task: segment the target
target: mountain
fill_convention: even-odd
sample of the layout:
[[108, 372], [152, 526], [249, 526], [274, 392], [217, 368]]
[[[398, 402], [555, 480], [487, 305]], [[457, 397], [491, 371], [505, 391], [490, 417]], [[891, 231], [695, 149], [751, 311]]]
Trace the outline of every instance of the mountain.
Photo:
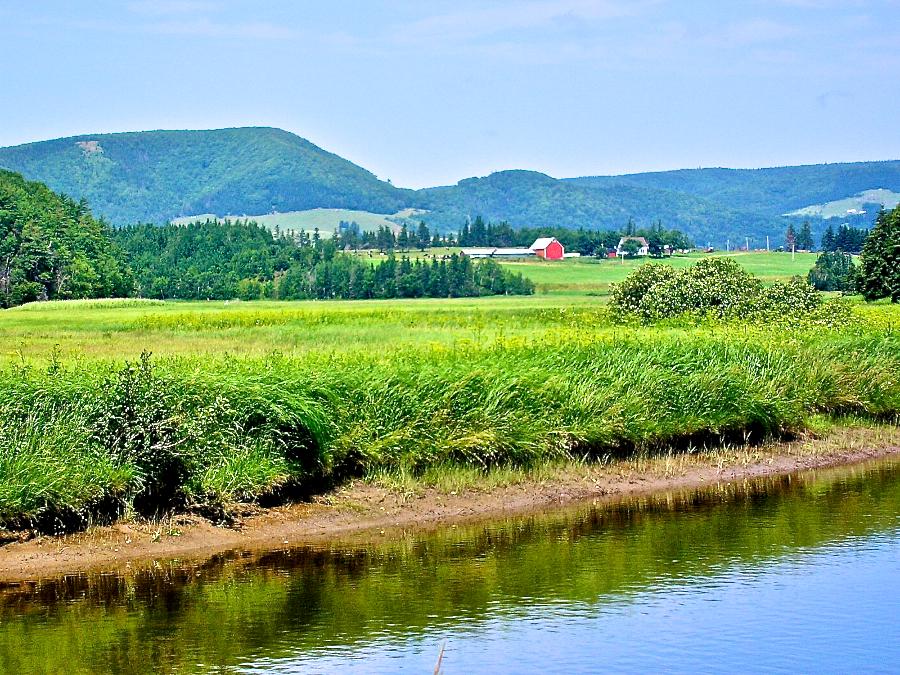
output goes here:
[[422, 208], [432, 211], [427, 216], [430, 228], [456, 229], [466, 218], [481, 215], [488, 221], [508, 221], [516, 227], [532, 227], [553, 226], [599, 230], [620, 230], [631, 218], [637, 226], [649, 226], [661, 221], [667, 229], [680, 229], [700, 243], [743, 239], [750, 231], [755, 236], [781, 236], [783, 229], [780, 219], [750, 212], [740, 212], [726, 204], [689, 194], [660, 189], [630, 185], [595, 187], [568, 180], [558, 180], [539, 173], [519, 170], [498, 172], [484, 178], [465, 179], [455, 186], [420, 190]]
[[159, 131], [79, 136], [0, 149], [0, 166], [47, 184], [52, 190], [89, 201], [94, 212], [118, 226], [142, 221], [160, 223], [175, 217], [205, 213], [251, 215], [321, 208], [344, 208], [381, 213], [396, 213], [411, 200], [412, 191], [401, 190], [377, 179], [373, 174], [290, 133], [273, 128], [244, 128], [207, 131]]
[[[828, 224], [819, 205], [834, 203], [879, 189], [900, 193], [900, 161], [850, 163], [749, 170], [704, 169], [558, 179], [531, 171], [503, 171], [481, 178], [465, 178], [456, 185], [415, 191], [400, 189], [377, 179], [373, 174], [290, 133], [273, 128], [240, 128], [209, 131], [161, 131], [79, 136], [0, 149], [0, 167], [12, 169], [77, 199], [88, 198], [93, 210], [117, 226], [143, 222], [162, 223], [170, 219], [201, 214], [249, 216], [320, 209], [347, 209], [391, 216], [405, 209], [422, 209], [431, 230], [458, 231], [462, 224], [480, 214], [486, 221], [507, 221], [514, 227], [559, 226], [600, 230], [621, 229], [631, 218], [638, 227], [657, 224], [681, 230], [700, 244], [726, 245], [727, 240], [763, 247], [767, 235], [774, 246], [782, 243], [786, 226], [809, 220], [817, 237]], [[876, 208], [861, 202], [865, 215], [845, 216], [851, 225], [867, 227]]]
[[668, 171], [615, 176], [601, 176], [574, 178], [567, 181], [580, 186], [603, 188], [637, 187], [657, 189], [693, 195], [731, 206], [740, 211], [754, 212], [771, 216], [779, 216], [811, 206], [845, 199], [868, 190], [883, 189], [900, 192], [900, 161], [845, 163], [743, 170], [716, 168]]

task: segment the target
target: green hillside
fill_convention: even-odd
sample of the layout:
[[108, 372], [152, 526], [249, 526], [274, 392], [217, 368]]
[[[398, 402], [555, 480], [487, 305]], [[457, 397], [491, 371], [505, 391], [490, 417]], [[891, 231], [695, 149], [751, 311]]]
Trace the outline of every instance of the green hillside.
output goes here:
[[703, 197], [739, 210], [777, 216], [814, 205], [841, 200], [865, 191], [880, 188], [900, 192], [900, 161], [846, 163], [744, 170], [718, 168], [683, 170], [615, 176], [599, 176], [568, 179], [572, 184], [601, 188], [638, 187], [660, 189]]
[[888, 210], [895, 208], [900, 202], [900, 194], [887, 189], [870, 189], [846, 198], [821, 204], [812, 205], [798, 210], [787, 215], [808, 216], [826, 218], [845, 218], [863, 213], [874, 215], [879, 210], [872, 205], [879, 205]]
[[[396, 188], [373, 174], [288, 132], [270, 128], [245, 128], [208, 131], [161, 131], [81, 136], [0, 149], [0, 164], [76, 199], [87, 198], [95, 212], [116, 226], [196, 217], [200, 214], [254, 218], [272, 228], [332, 231], [341, 220], [356, 220], [365, 230], [404, 220], [414, 225], [423, 217], [433, 231], [454, 232], [475, 215], [494, 222], [506, 221], [514, 228], [566, 227], [618, 231], [631, 219], [638, 228], [662, 222], [665, 228], [678, 229], [697, 242], [724, 248], [727, 241], [755, 248], [781, 245], [787, 225], [809, 219], [817, 242], [826, 227], [822, 205], [836, 204], [860, 194], [880, 195], [900, 192], [900, 161], [853, 163], [751, 170], [701, 169], [614, 176], [597, 176], [558, 180], [534, 171], [502, 171], [485, 177], [462, 179], [457, 185], [413, 191]], [[859, 202], [866, 215], [847, 214], [851, 226], [868, 227], [875, 209], [869, 202]]]
[[665, 190], [624, 185], [615, 187], [592, 187], [528, 171], [503, 171], [484, 177], [463, 180], [456, 186], [423, 190], [423, 207], [432, 211], [427, 219], [432, 229], [455, 228], [469, 216], [481, 215], [488, 221], [508, 221], [515, 227], [559, 227], [610, 230], [621, 229], [631, 217], [637, 227], [653, 225], [661, 220], [665, 228], [682, 230], [700, 245], [709, 241], [724, 247], [728, 237], [734, 242], [749, 237], [755, 238], [757, 246], [765, 246], [764, 236], [782, 237], [784, 227], [780, 219], [736, 210], [727, 205], [692, 195]]
[[412, 193], [378, 180], [373, 174], [290, 133], [272, 128], [244, 128], [209, 131], [159, 131], [79, 136], [0, 149], [0, 165], [47, 184], [51, 189], [78, 198], [86, 198], [96, 212], [118, 226], [142, 221], [160, 223], [172, 218], [205, 213], [251, 215], [325, 208], [342, 208], [393, 214], [409, 205]]

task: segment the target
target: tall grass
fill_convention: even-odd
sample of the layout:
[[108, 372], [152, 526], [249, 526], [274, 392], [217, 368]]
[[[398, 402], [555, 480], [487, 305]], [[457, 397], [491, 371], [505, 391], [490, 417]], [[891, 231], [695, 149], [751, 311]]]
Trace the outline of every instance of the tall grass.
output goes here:
[[[866, 315], [847, 311], [832, 322], [821, 317], [763, 325], [730, 322], [670, 323], [651, 328], [609, 324], [602, 310], [522, 310], [504, 319], [544, 325], [540, 334], [496, 333], [489, 339], [460, 339], [381, 349], [351, 349], [257, 356], [198, 355], [139, 358], [125, 363], [105, 359], [10, 363], [0, 375], [0, 521], [9, 524], [33, 523], [114, 504], [150, 511], [182, 502], [222, 502], [252, 498], [283, 489], [309, 491], [373, 471], [419, 476], [442, 466], [478, 472], [497, 467], [531, 467], [553, 459], [634, 455], [674, 444], [728, 436], [776, 436], [800, 431], [822, 415], [856, 414], [888, 418], [900, 412], [900, 336], [891, 322], [894, 308], [884, 307]], [[352, 312], [333, 317], [285, 312], [284, 321], [352, 320]], [[423, 321], [461, 322], [460, 316], [424, 311]], [[416, 322], [412, 319], [374, 315], [362, 321]]]

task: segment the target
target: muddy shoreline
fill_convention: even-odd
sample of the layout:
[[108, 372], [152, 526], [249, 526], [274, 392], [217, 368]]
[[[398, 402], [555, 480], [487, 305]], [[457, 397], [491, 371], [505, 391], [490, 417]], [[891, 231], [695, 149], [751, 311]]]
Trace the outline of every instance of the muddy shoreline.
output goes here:
[[266, 509], [241, 507], [232, 527], [220, 527], [199, 516], [182, 515], [158, 522], [123, 522], [61, 537], [41, 536], [25, 541], [8, 541], [0, 547], [0, 582], [23, 582], [82, 572], [127, 572], [166, 560], [201, 560], [228, 550], [260, 551], [299, 545], [363, 545], [458, 524], [465, 524], [585, 503], [607, 503], [643, 495], [853, 464], [881, 457], [900, 456], [900, 430], [893, 426], [874, 429], [840, 429], [824, 438], [760, 447], [723, 449], [697, 454], [675, 455], [596, 466], [571, 465], [543, 474], [543, 479], [530, 478], [510, 484], [445, 491], [423, 487], [407, 494], [369, 483], [353, 483], [311, 502]]

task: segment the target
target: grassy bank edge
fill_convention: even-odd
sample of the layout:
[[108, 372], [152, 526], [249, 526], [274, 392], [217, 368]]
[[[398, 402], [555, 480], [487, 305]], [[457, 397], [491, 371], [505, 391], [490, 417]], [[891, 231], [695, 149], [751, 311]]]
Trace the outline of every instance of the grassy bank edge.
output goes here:
[[267, 508], [235, 503], [230, 525], [194, 514], [170, 514], [150, 520], [136, 516], [74, 534], [25, 536], [29, 533], [0, 533], [0, 584], [99, 570], [138, 573], [140, 569], [173, 559], [200, 562], [225, 551], [259, 551], [302, 545], [325, 546], [362, 546], [460, 524], [470, 525], [537, 512], [590, 504], [627, 502], [632, 499], [666, 500], [671, 493], [710, 488], [728, 493], [730, 485], [754, 479], [776, 479], [800, 471], [811, 477], [818, 470], [845, 468], [876, 458], [900, 457], [900, 426], [853, 418], [823, 422], [818, 432], [790, 441], [750, 446], [728, 445], [606, 462], [570, 462], [548, 461], [524, 471], [500, 468], [481, 474], [438, 470], [426, 480], [411, 481], [402, 476], [375, 475], [349, 482], [315, 498], [312, 502]]

